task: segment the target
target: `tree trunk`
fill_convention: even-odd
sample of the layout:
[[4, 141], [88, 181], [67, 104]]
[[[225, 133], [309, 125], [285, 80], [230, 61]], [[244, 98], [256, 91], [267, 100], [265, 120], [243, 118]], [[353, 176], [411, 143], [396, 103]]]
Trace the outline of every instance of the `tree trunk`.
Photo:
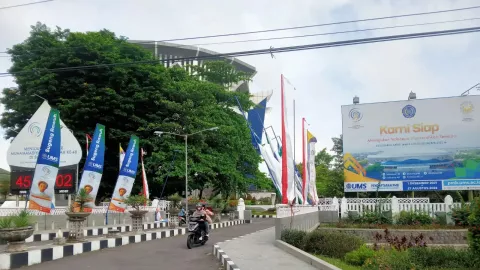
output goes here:
[[199, 199], [202, 199], [204, 188], [200, 188], [202, 189], [198, 189], [200, 190], [199, 195]]

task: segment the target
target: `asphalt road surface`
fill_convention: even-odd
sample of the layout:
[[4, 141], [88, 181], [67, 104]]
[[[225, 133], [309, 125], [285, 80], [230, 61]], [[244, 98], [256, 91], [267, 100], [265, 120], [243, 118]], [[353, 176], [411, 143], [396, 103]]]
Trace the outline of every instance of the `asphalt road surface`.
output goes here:
[[128, 270], [174, 269], [177, 270], [203, 270], [222, 269], [220, 264], [212, 254], [212, 248], [213, 244], [274, 226], [274, 218], [266, 219], [255, 219], [253, 224], [244, 224], [210, 231], [210, 238], [205, 246], [196, 247], [191, 250], [187, 249], [185, 235], [128, 245], [86, 253], [68, 257], [23, 268], [29, 270], [63, 270], [68, 269], [73, 270], [77, 269]]

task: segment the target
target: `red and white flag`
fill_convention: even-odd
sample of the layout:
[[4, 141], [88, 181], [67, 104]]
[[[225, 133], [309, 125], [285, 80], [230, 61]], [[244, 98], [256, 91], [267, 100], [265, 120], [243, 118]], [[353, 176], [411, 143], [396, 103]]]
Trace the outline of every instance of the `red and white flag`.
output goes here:
[[293, 150], [290, 136], [288, 127], [287, 98], [286, 92], [284, 88], [284, 77], [282, 73], [281, 78], [281, 121], [282, 155], [282, 204], [292, 204], [295, 199], [295, 174], [293, 154]]
[[142, 174], [142, 178], [143, 188], [142, 195], [144, 195], [148, 200], [149, 198], [149, 191], [147, 179], [145, 170], [144, 165], [143, 157], [146, 153], [144, 151], [142, 147], [141, 152], [141, 160]]
[[92, 137], [88, 134], [86, 134], [86, 153], [88, 156], [89, 146], [89, 141], [92, 141]]

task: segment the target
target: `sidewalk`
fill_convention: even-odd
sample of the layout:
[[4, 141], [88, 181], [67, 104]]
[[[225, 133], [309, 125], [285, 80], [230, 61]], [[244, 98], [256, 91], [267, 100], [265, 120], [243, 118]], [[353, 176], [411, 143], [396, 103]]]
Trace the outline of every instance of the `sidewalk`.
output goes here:
[[309, 270], [313, 270], [317, 269], [308, 264], [281, 250], [274, 246], [275, 228], [273, 227], [266, 230], [251, 234], [231, 241], [219, 243], [221, 248], [241, 270], [256, 270], [265, 269], [288, 270], [296, 269]]

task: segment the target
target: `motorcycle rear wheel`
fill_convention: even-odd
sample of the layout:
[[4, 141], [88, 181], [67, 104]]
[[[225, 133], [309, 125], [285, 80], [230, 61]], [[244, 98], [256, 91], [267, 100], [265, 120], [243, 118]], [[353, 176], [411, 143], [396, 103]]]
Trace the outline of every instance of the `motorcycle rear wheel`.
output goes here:
[[194, 236], [193, 234], [189, 234], [189, 236], [187, 238], [187, 247], [188, 249], [192, 249], [192, 248], [194, 244]]

